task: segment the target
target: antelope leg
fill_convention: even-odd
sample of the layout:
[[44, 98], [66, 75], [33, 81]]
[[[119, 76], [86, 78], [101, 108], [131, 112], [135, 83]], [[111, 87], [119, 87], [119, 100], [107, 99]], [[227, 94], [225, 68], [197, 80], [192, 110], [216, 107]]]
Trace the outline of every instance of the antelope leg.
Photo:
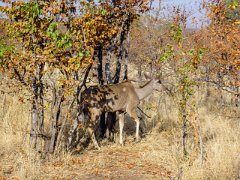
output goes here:
[[87, 129], [90, 137], [91, 137], [92, 142], [93, 142], [96, 149], [100, 150], [100, 148], [96, 139], [94, 131], [92, 128], [88, 127]]
[[124, 114], [119, 114], [119, 121], [120, 135], [120, 144], [123, 145], [123, 134], [124, 120]]

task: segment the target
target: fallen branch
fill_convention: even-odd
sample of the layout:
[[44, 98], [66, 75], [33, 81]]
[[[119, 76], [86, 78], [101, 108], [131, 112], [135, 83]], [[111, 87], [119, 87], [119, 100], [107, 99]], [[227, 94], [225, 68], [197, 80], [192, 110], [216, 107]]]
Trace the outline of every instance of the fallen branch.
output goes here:
[[146, 117], [151, 118], [150, 116], [143, 112], [143, 111], [140, 107], [136, 107], [141, 111], [139, 112], [143, 113]]

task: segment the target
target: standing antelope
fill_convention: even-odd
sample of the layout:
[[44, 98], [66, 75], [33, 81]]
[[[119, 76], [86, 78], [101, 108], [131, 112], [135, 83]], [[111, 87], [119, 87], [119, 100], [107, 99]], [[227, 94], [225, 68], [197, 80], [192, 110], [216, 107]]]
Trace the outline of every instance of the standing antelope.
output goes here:
[[[100, 115], [104, 112], [114, 112], [118, 111], [119, 113], [120, 140], [120, 144], [124, 145], [123, 144], [123, 139], [122, 135], [124, 124], [124, 112], [127, 112], [130, 116], [132, 118], [136, 121], [136, 140], [139, 140], [139, 119], [136, 112], [137, 107], [142, 99], [150, 95], [155, 89], [159, 89], [161, 82], [160, 80], [152, 79], [143, 86], [139, 88], [135, 88], [130, 81], [126, 81], [118, 84], [114, 84], [98, 86], [92, 86], [83, 91], [81, 97], [80, 101], [81, 105], [79, 113], [84, 113], [84, 117], [88, 116], [86, 123], [88, 131], [96, 148], [99, 149], [99, 146], [96, 140], [94, 133], [96, 129], [98, 120]], [[71, 133], [75, 132], [79, 121], [76, 121], [71, 131]], [[68, 142], [71, 143], [71, 137]]]

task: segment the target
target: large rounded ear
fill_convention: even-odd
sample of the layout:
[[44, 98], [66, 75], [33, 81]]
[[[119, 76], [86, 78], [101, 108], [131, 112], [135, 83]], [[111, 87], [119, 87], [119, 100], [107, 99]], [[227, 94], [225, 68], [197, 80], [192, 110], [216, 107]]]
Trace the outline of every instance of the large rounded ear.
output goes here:
[[144, 72], [144, 77], [149, 80], [152, 79], [148, 74]]

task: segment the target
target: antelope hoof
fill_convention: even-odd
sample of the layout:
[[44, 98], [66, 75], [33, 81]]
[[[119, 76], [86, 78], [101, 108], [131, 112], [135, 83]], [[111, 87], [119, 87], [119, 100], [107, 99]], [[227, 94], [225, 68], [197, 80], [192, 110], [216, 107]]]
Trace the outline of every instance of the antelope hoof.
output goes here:
[[94, 147], [98, 150], [102, 149], [98, 146], [96, 146]]
[[140, 138], [136, 138], [135, 141], [137, 143], [138, 143], [142, 140]]
[[100, 150], [101, 149], [98, 143], [94, 143], [94, 145], [95, 149]]
[[123, 145], [123, 140], [121, 138], [119, 142], [122, 147]]

